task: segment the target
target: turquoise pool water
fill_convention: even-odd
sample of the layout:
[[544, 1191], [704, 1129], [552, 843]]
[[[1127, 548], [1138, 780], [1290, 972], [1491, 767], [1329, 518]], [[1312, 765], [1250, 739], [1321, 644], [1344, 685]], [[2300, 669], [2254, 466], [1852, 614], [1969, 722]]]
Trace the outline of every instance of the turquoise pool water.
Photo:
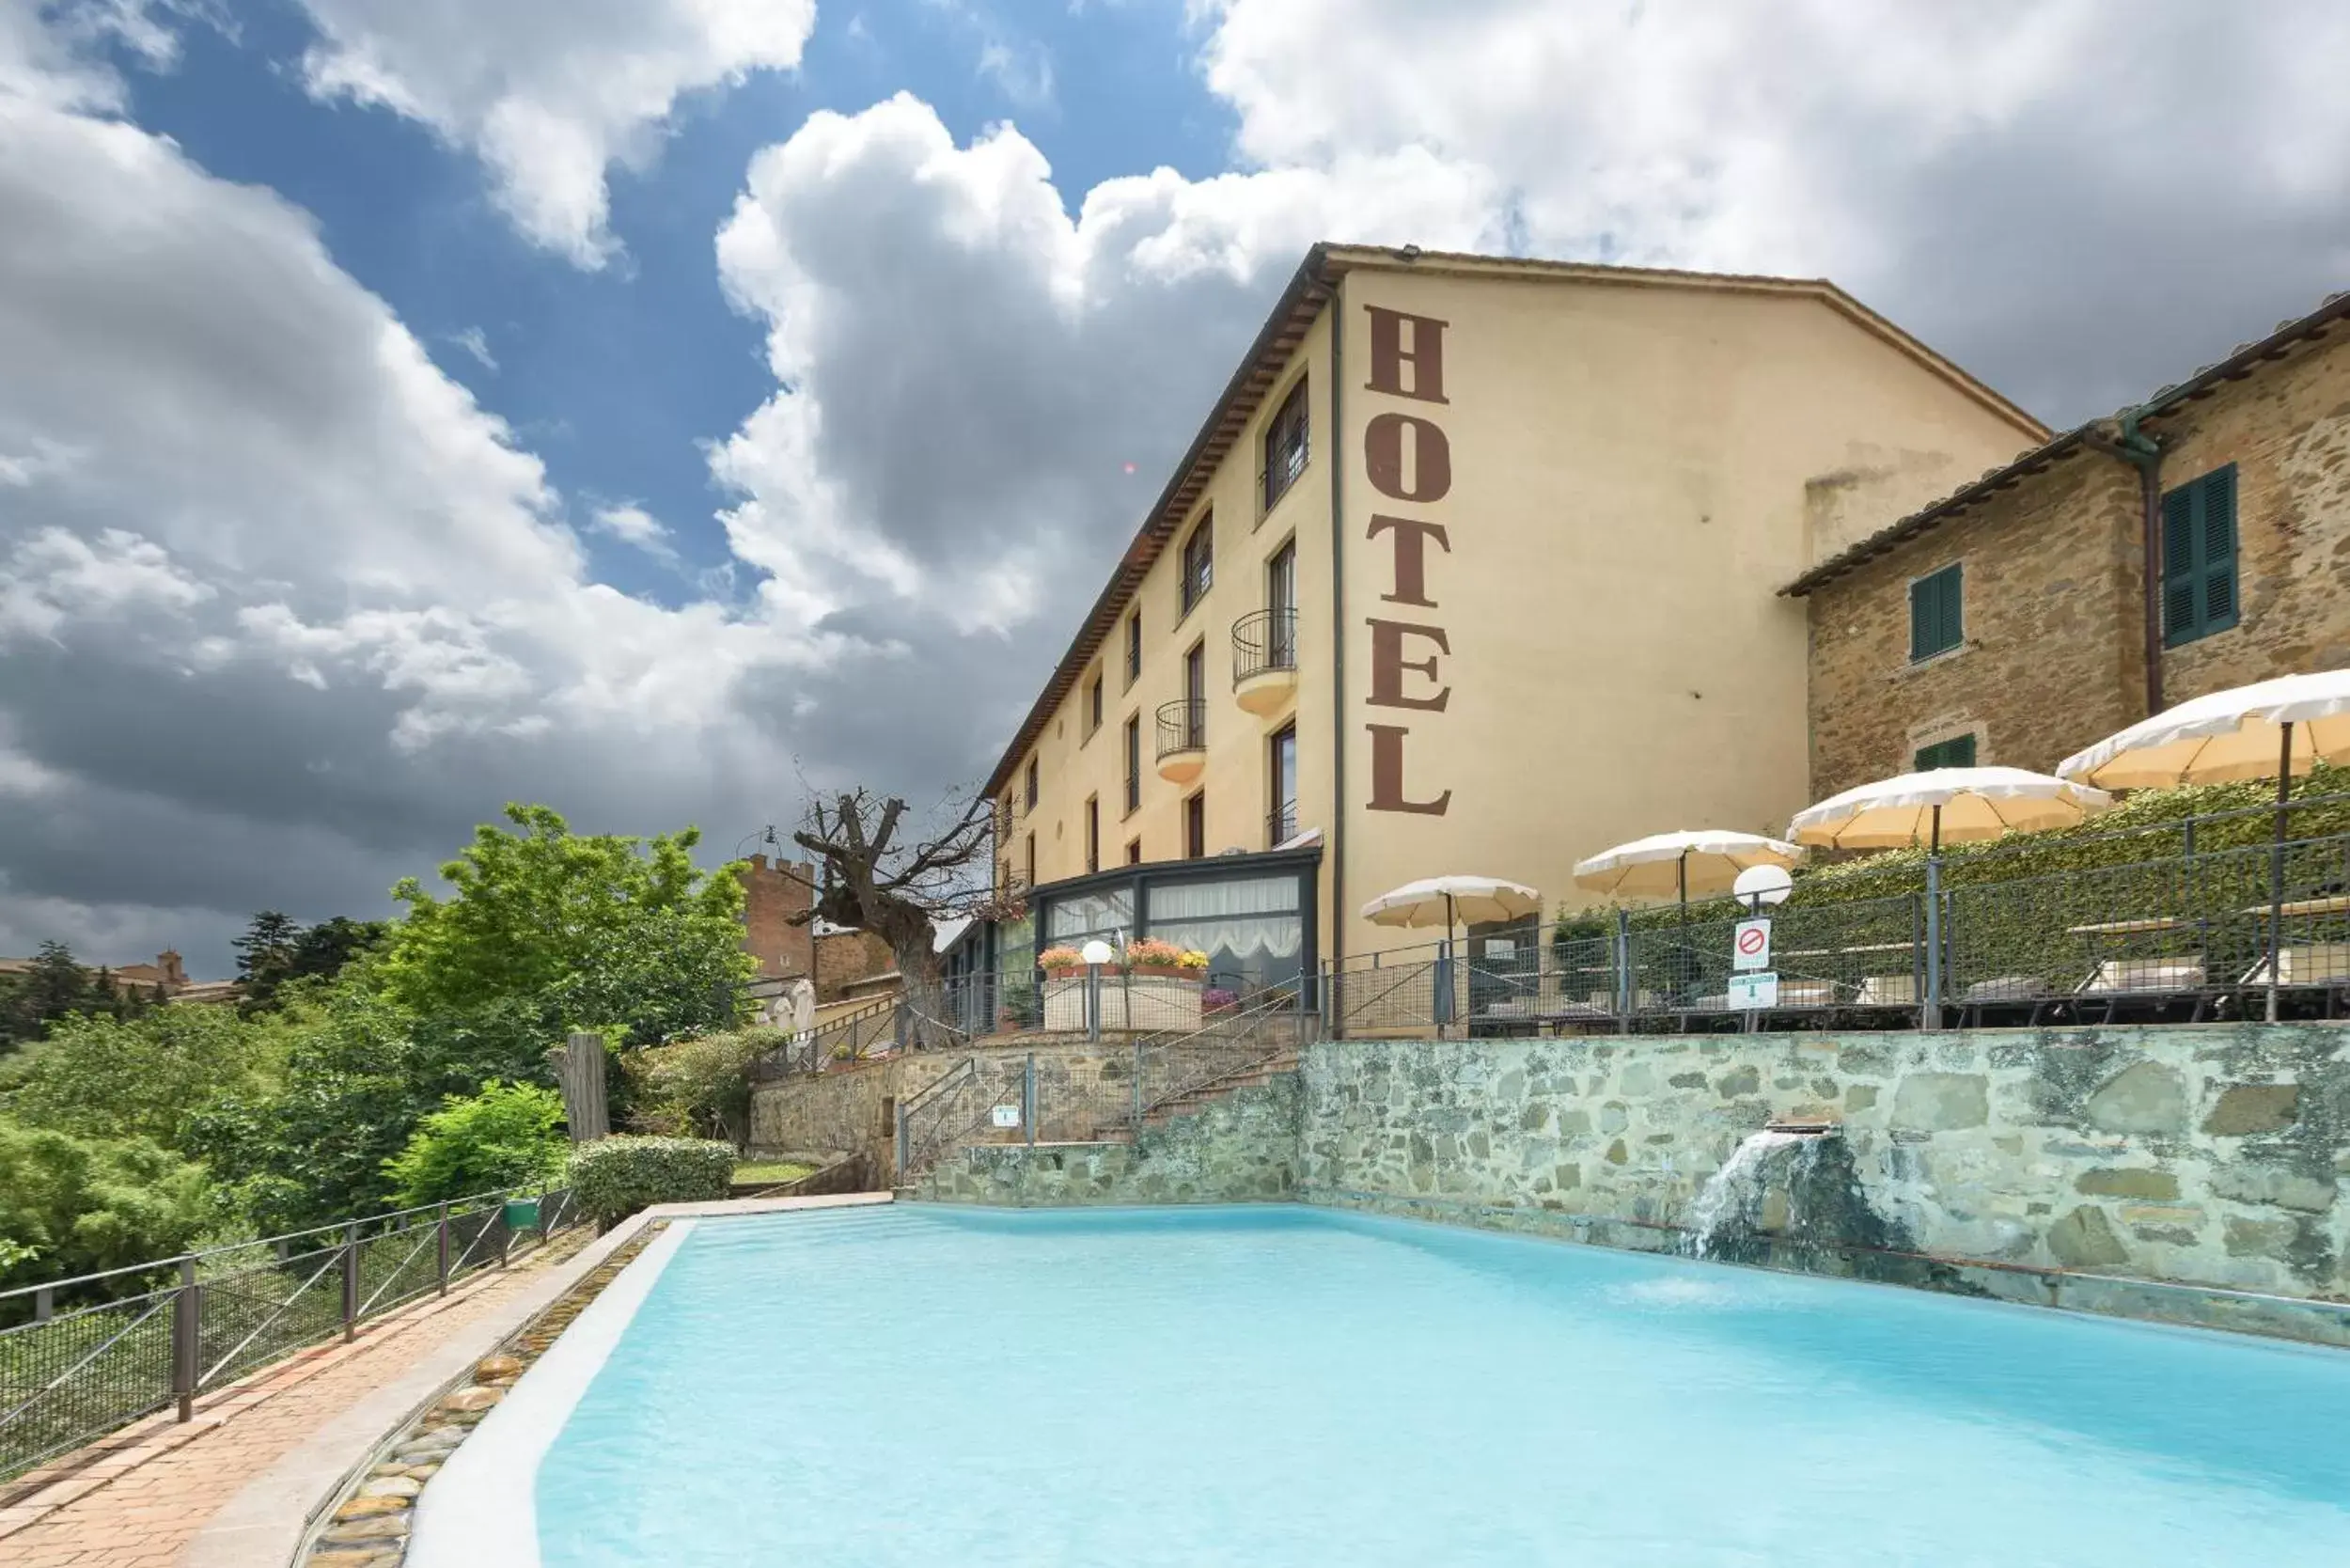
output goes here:
[[2350, 1355], [1300, 1208], [1018, 1213], [901, 1206], [702, 1222], [679, 1250], [541, 1462], [535, 1495], [546, 1568], [965, 1564], [1575, 1564], [1605, 1568], [1774, 1565], [2259, 1565], [2350, 1564]]

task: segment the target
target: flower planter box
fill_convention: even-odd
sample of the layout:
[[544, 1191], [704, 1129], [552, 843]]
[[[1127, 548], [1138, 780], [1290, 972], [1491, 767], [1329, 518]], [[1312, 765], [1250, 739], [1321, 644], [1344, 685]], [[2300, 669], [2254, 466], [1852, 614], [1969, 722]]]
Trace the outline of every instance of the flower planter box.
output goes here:
[[[1181, 971], [1158, 975], [1138, 968], [1122, 975], [1104, 972], [1102, 978], [1101, 1027], [1105, 1030], [1146, 1032], [1199, 1027], [1204, 980], [1181, 978]], [[1087, 1027], [1087, 976], [1082, 973], [1044, 980], [1044, 1028], [1053, 1031], [1084, 1031]]]

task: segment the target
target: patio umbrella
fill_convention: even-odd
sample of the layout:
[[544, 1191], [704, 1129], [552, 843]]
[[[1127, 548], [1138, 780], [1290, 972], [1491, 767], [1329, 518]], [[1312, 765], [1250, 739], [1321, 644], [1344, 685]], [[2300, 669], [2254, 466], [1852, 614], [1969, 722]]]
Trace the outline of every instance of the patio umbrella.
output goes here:
[[[1529, 886], [1496, 878], [1465, 874], [1420, 879], [1391, 890], [1362, 905], [1361, 916], [1375, 924], [1410, 928], [1442, 924], [1446, 933], [1439, 961], [1437, 995], [1449, 1001], [1451, 933], [1454, 925], [1464, 919], [1471, 923], [1522, 919], [1541, 913], [1541, 894]], [[1445, 1020], [1438, 1016], [1440, 1034]]]
[[1788, 836], [1798, 843], [1853, 849], [1895, 848], [1924, 841], [1930, 846], [1926, 870], [1926, 995], [1921, 1021], [1939, 1018], [1942, 958], [1939, 847], [1944, 839], [1976, 840], [2073, 824], [2113, 805], [2112, 796], [2088, 786], [2012, 767], [1937, 768], [1901, 776], [1845, 791], [1795, 815]]
[[2350, 669], [2282, 677], [2197, 698], [2137, 723], [2069, 758], [2058, 766], [2059, 776], [2108, 788], [2149, 788], [2274, 777], [2278, 782], [2273, 847], [2267, 1016], [2273, 1023], [2277, 1011], [2290, 781], [2295, 772], [2307, 773], [2317, 760], [2350, 764]]
[[1448, 929], [1463, 920], [1474, 923], [1520, 919], [1540, 914], [1541, 895], [1533, 888], [1497, 878], [1451, 874], [1411, 882], [1370, 901], [1361, 908], [1362, 917], [1378, 925], [1400, 927], [1422, 927], [1441, 924]]
[[2350, 669], [2279, 678], [2191, 699], [2129, 727], [2059, 763], [2058, 776], [2107, 789], [2149, 788], [2285, 776], [2287, 770], [2305, 774], [2318, 760], [2350, 764]]
[[1660, 834], [1622, 844], [1575, 864], [1573, 874], [1577, 886], [1621, 898], [1677, 896], [1681, 914], [1682, 944], [1675, 960], [1675, 988], [1688, 984], [1694, 969], [1687, 936], [1689, 893], [1693, 887], [1701, 894], [1728, 891], [1739, 872], [1757, 865], [1792, 866], [1806, 853], [1799, 846], [1755, 835], [1725, 830], [1704, 829]]
[[1685, 907], [1691, 890], [1705, 894], [1728, 891], [1739, 872], [1759, 865], [1792, 867], [1806, 854], [1800, 846], [1755, 835], [1724, 830], [1703, 829], [1660, 834], [1621, 844], [1575, 864], [1573, 875], [1577, 886], [1617, 898], [1660, 898], [1675, 894]]
[[2111, 795], [2084, 784], [2008, 766], [1937, 769], [1900, 776], [1851, 789], [1805, 809], [1792, 820], [1788, 836], [1798, 844], [1851, 849], [1895, 848], [1924, 841], [1935, 855], [1945, 839], [1960, 841], [1992, 839], [2010, 833], [2071, 825], [2113, 805]]

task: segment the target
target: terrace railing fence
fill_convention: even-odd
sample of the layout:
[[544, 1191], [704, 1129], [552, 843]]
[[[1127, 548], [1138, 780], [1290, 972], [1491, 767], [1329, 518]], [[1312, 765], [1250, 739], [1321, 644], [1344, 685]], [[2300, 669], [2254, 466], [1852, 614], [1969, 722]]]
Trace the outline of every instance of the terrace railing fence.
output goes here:
[[1732, 933], [1749, 913], [1729, 899], [1574, 917], [1548, 933], [1421, 945], [1324, 965], [1320, 1004], [1334, 1033], [1388, 1033], [1441, 1029], [1478, 1034], [1566, 1030], [1589, 1032], [1846, 1026], [1886, 1027], [2333, 1015], [2350, 1008], [2350, 833], [2342, 827], [2350, 797], [2335, 795], [2293, 802], [2286, 839], [2276, 842], [2274, 808], [2233, 811], [2093, 834], [2016, 838], [1928, 861], [1921, 852], [1902, 852], [1810, 873], [1770, 916], [1777, 1004], [1747, 1011], [1731, 1000]]
[[0, 1503], [10, 1479], [139, 1419], [173, 1406], [185, 1422], [198, 1395], [235, 1381], [303, 1347], [334, 1338], [352, 1339], [359, 1325], [484, 1270], [503, 1267], [581, 1221], [569, 1188], [538, 1193], [515, 1188], [0, 1293]]

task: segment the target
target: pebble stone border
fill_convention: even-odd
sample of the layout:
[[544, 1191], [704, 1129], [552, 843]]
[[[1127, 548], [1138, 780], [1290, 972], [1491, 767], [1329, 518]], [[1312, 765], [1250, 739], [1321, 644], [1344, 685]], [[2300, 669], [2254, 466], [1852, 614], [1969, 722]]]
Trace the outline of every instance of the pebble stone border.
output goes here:
[[666, 1227], [666, 1219], [647, 1225], [497, 1350], [476, 1364], [470, 1385], [444, 1395], [385, 1445], [329, 1514], [301, 1559], [303, 1568], [398, 1568], [405, 1560], [415, 1501], [426, 1483], [512, 1386], [613, 1279]]

